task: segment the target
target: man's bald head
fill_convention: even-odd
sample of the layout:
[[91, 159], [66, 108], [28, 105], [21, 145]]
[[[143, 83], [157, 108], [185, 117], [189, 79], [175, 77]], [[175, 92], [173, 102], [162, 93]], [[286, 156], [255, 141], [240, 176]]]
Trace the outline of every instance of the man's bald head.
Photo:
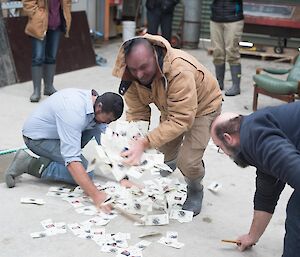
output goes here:
[[154, 50], [151, 44], [147, 39], [143, 38], [135, 38], [128, 41], [124, 44], [125, 60], [127, 68], [133, 77], [135, 79], [141, 84], [147, 86], [151, 85], [158, 72], [158, 67]]
[[123, 47], [124, 49], [125, 59], [133, 52], [138, 51], [142, 49], [145, 51], [153, 53], [153, 48], [151, 44], [147, 39], [139, 37], [128, 40], [124, 43]]
[[239, 116], [241, 116], [240, 115], [236, 113], [226, 112], [227, 113], [223, 113], [216, 117], [214, 121], [212, 122], [211, 127], [211, 134], [214, 135], [215, 135], [216, 129], [217, 131], [219, 127], [222, 126], [226, 125], [231, 120]]
[[240, 144], [240, 139], [239, 134], [242, 116], [238, 114], [234, 113], [223, 113], [216, 118], [213, 122], [211, 126], [211, 135], [212, 139], [216, 146], [221, 148], [224, 152], [232, 158], [234, 158], [239, 150]]

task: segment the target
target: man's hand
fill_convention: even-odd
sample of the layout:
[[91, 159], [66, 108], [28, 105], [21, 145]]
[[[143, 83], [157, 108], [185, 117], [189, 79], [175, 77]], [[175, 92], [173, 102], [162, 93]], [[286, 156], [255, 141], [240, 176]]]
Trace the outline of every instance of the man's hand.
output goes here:
[[96, 207], [101, 210], [105, 212], [105, 213], [109, 213], [112, 209], [112, 206], [109, 204], [105, 204], [105, 200], [107, 199], [107, 194], [104, 192], [98, 191], [98, 193], [93, 197], [93, 201]]
[[257, 240], [250, 236], [250, 234], [246, 234], [241, 236], [236, 240], [239, 242], [238, 245], [238, 249], [241, 251], [243, 251], [251, 247], [257, 243]]
[[108, 204], [104, 203], [107, 197], [106, 193], [102, 191], [99, 191], [87, 174], [81, 162], [73, 161], [75, 162], [71, 162], [68, 166], [68, 169], [70, 173], [74, 179], [83, 190], [84, 190], [87, 195], [91, 197], [95, 205], [95, 206], [99, 208], [105, 212], [110, 212], [112, 207]]
[[128, 165], [140, 165], [141, 157], [145, 149], [147, 149], [149, 146], [149, 141], [146, 139], [148, 138], [140, 137], [133, 141], [130, 147], [130, 149], [123, 152], [121, 154], [122, 157], [126, 157], [126, 158], [123, 162], [123, 164]]

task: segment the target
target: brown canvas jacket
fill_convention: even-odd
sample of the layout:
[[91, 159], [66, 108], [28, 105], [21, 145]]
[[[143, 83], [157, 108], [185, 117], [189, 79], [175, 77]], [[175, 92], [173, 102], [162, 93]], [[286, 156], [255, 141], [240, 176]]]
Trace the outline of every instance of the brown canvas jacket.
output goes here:
[[[23, 8], [24, 12], [28, 15], [28, 23], [34, 23], [31, 25], [35, 26], [34, 22], [37, 22], [37, 18], [36, 20], [31, 18], [36, 14], [38, 14], [37, 9], [39, 8], [43, 8], [47, 13], [48, 9], [46, 5], [49, 0], [22, 0], [23, 4]], [[71, 24], [71, 0], [61, 0], [61, 6], [63, 11], [63, 15], [66, 23], [66, 29], [65, 36], [69, 38], [69, 32]], [[38, 31], [41, 32], [37, 34], [43, 34], [45, 35], [48, 28], [48, 21], [47, 16], [45, 16], [45, 20], [43, 21], [43, 26], [37, 26], [38, 30], [44, 30], [42, 31]], [[41, 40], [44, 38], [41, 38], [36, 34], [31, 33], [25, 30], [25, 33], [31, 36]], [[42, 22], [39, 20], [38, 22]]]
[[[163, 62], [163, 69], [160, 74], [156, 77], [151, 86], [151, 90], [134, 80], [124, 95], [128, 109], [126, 113], [126, 117], [128, 121], [144, 120], [150, 121], [151, 110], [149, 104], [153, 103], [157, 106], [161, 113], [160, 124], [157, 128], [149, 132], [147, 136], [151, 147], [157, 148], [174, 139], [191, 128], [196, 117], [202, 116], [213, 112], [220, 108], [222, 100], [222, 95], [217, 81], [210, 72], [191, 55], [183, 51], [171, 47], [168, 41], [161, 37], [147, 34], [143, 38], [146, 38], [154, 45], [162, 46], [165, 50], [165, 56]], [[126, 67], [123, 48], [121, 45], [113, 71], [113, 75], [120, 78], [125, 81], [133, 80]]]

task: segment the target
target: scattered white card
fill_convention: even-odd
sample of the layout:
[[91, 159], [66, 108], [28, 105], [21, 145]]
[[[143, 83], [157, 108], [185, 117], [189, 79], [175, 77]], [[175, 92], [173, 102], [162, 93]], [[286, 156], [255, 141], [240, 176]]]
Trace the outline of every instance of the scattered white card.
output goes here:
[[212, 192], [216, 193], [220, 191], [222, 187], [222, 184], [217, 182], [213, 182], [206, 188]]
[[45, 204], [45, 201], [42, 199], [36, 198], [26, 197], [22, 197], [20, 200], [21, 203], [24, 204], [32, 204], [41, 205]]

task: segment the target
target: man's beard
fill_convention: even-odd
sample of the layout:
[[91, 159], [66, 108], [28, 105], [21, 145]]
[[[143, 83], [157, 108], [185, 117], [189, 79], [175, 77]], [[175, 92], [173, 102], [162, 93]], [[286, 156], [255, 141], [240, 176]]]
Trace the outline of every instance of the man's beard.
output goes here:
[[231, 154], [230, 157], [239, 167], [244, 168], [248, 167], [249, 165], [245, 159], [243, 157], [241, 153], [240, 148], [239, 146], [227, 146], [228, 152], [229, 150]]
[[152, 83], [156, 76], [156, 74], [153, 75], [153, 76], [149, 81], [143, 82], [138, 79], [137, 80], [139, 83], [140, 84], [144, 86], [150, 87]]

